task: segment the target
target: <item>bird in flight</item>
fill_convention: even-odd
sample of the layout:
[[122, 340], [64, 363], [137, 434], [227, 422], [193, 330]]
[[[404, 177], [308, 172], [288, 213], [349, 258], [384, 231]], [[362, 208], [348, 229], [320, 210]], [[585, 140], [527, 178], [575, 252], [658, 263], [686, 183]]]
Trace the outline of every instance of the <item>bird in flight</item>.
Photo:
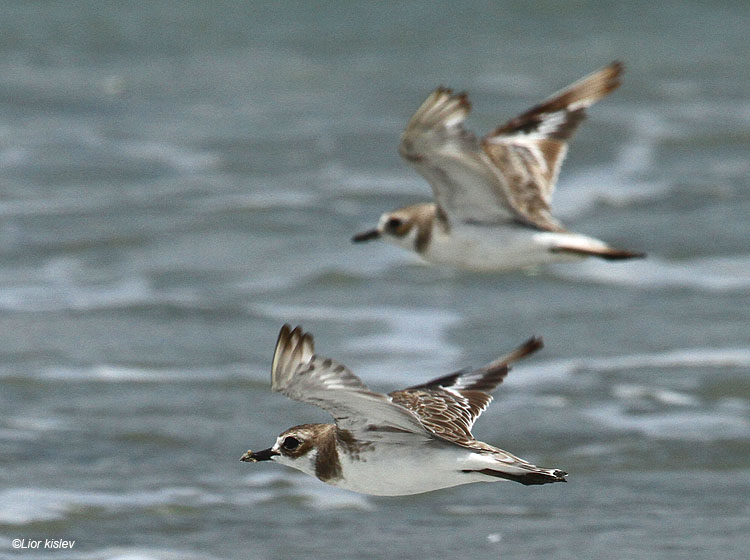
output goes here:
[[361, 242], [381, 238], [418, 254], [424, 261], [475, 270], [502, 271], [591, 256], [611, 260], [638, 258], [645, 254], [614, 248], [596, 238], [568, 231], [552, 214], [550, 204], [560, 168], [568, 149], [567, 142], [585, 117], [585, 109], [620, 86], [623, 64], [613, 62], [562, 90], [479, 139], [463, 126], [471, 106], [466, 93], [456, 93], [441, 87], [431, 93], [411, 118], [402, 134], [399, 149], [401, 156], [416, 168], [432, 187], [435, 202], [417, 204], [384, 213], [375, 228], [355, 235], [352, 241]]
[[469, 483], [508, 480], [530, 486], [564, 481], [567, 473], [557, 469], [540, 468], [501, 449], [475, 439], [471, 431], [473, 424], [492, 400], [491, 393], [505, 378], [512, 363], [542, 348], [541, 338], [531, 338], [513, 351], [476, 370], [461, 370], [406, 389], [384, 394], [372, 391], [346, 366], [314, 353], [313, 336], [284, 324], [280, 331], [272, 363], [271, 389], [293, 399], [321, 407], [333, 416], [335, 424], [303, 424], [287, 429], [278, 436], [272, 447], [257, 452], [247, 451], [240, 459], [246, 462], [273, 461], [297, 469], [330, 485], [366, 494], [388, 496], [416, 494]]

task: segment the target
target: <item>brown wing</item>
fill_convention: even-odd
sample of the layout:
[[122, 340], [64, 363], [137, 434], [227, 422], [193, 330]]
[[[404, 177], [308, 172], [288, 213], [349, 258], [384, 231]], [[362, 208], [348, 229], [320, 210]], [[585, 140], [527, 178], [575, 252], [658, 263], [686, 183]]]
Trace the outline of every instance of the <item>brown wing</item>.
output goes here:
[[441, 438], [465, 447], [475, 447], [476, 441], [471, 432], [474, 421], [488, 405], [492, 399], [491, 395], [478, 391], [471, 391], [451, 392], [439, 389], [427, 390], [409, 390], [397, 391], [390, 393], [391, 400], [415, 413], [424, 427], [431, 433]]
[[585, 117], [585, 109], [618, 87], [623, 66], [619, 61], [613, 63], [585, 77], [501, 126], [482, 140], [481, 144], [484, 152], [504, 178], [505, 197], [519, 219], [534, 227], [551, 231], [564, 231], [562, 225], [551, 216], [550, 202], [560, 168], [568, 149], [567, 142]]
[[495, 448], [475, 440], [471, 430], [476, 420], [492, 400], [491, 392], [498, 386], [507, 375], [511, 363], [534, 352], [543, 346], [542, 338], [531, 338], [510, 353], [474, 371], [453, 373], [422, 384], [389, 394], [391, 401], [402, 406], [415, 413], [424, 427], [436, 436], [461, 446], [478, 449], [495, 450]]

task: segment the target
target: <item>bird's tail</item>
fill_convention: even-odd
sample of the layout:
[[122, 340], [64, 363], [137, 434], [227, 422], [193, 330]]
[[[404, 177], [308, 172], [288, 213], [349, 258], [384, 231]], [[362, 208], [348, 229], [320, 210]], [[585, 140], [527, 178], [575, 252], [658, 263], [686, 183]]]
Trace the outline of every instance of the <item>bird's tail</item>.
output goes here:
[[582, 257], [596, 257], [608, 260], [620, 260], [638, 258], [645, 258], [645, 253], [619, 249], [611, 247], [603, 241], [584, 235], [573, 233], [551, 233], [543, 232], [536, 236], [537, 241], [547, 246], [549, 251], [553, 253], [559, 253]]
[[513, 473], [507, 471], [488, 468], [474, 471], [466, 470], [463, 472], [477, 472], [492, 477], [508, 480], [526, 485], [538, 485], [559, 482], [567, 482], [566, 477], [568, 473], [558, 469], [546, 469], [535, 467], [527, 469], [514, 469]]
[[567, 253], [584, 257], [592, 256], [608, 260], [622, 260], [638, 258], [645, 258], [646, 254], [641, 252], [635, 252], [627, 250], [616, 249], [611, 247], [595, 248], [590, 248], [561, 245], [550, 250], [555, 253]]
[[567, 482], [565, 478], [568, 473], [559, 469], [541, 468], [501, 449], [485, 444], [479, 444], [483, 446], [483, 452], [473, 454], [465, 466], [462, 472], [475, 473], [498, 479], [503, 479], [526, 485], [538, 485], [559, 482]]

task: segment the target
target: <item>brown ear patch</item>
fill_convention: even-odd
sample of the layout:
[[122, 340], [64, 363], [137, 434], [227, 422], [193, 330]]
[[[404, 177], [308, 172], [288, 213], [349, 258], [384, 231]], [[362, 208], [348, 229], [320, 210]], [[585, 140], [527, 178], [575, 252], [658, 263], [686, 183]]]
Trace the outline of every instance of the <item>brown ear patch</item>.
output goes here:
[[[342, 477], [342, 470], [341, 465], [336, 447], [336, 437], [326, 437], [319, 440], [317, 454], [315, 462], [315, 474], [318, 479], [325, 482]], [[329, 435], [333, 436], [333, 432]]]

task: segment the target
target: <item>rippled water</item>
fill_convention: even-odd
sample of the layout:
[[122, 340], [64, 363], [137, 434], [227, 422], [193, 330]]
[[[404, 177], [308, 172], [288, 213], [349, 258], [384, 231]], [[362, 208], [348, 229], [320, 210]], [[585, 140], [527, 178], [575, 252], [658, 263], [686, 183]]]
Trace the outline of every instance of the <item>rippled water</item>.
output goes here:
[[[750, 9], [737, 3], [576, 3], [563, 9], [548, 2], [400, 3], [190, 4], [166, 1], [141, 5], [3, 2], [0, 33], [0, 557], [101, 559], [328, 558], [741, 558], [750, 546], [750, 188], [750, 74], [746, 55]], [[474, 104], [470, 127], [486, 131], [571, 81], [617, 57], [628, 65], [622, 88], [592, 109], [572, 144], [555, 199], [555, 210], [571, 228], [650, 255], [645, 261], [618, 263], [593, 261], [501, 276], [427, 268], [393, 246], [350, 244], [351, 234], [373, 225], [382, 211], [429, 198], [429, 188], [395, 153], [399, 132], [422, 98], [438, 84], [469, 90]], [[388, 390], [492, 359], [533, 334], [545, 336], [546, 349], [516, 367], [475, 429], [477, 436], [539, 464], [571, 472], [567, 486], [473, 485], [407, 498], [371, 498], [336, 490], [277, 465], [248, 465], [237, 461], [246, 448], [267, 447], [286, 426], [328, 419], [323, 411], [270, 394], [268, 372], [277, 331], [283, 322], [300, 323], [316, 335], [318, 351], [348, 364], [374, 388]], [[75, 538], [74, 551], [12, 551], [13, 538]]]

